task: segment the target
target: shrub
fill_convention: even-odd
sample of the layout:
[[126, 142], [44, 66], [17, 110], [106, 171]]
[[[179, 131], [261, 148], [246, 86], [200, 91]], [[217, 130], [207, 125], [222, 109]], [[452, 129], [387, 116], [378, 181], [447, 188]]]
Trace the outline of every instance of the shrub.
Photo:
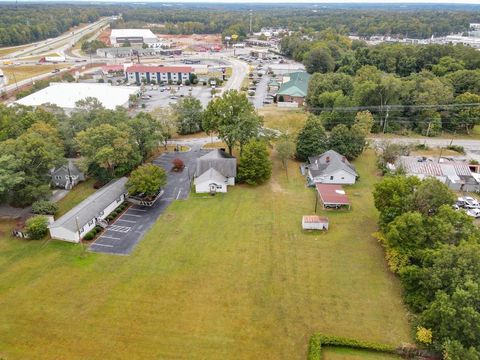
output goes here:
[[310, 360], [321, 360], [321, 349], [322, 345], [346, 347], [351, 348], [368, 350], [386, 353], [395, 353], [396, 349], [392, 346], [383, 344], [360, 341], [352, 339], [344, 338], [336, 336], [328, 336], [320, 334], [315, 334], [310, 338], [307, 359]]
[[174, 158], [172, 162], [173, 166], [173, 170], [177, 171], [181, 171], [185, 167], [184, 163], [181, 159], [177, 158]]
[[448, 148], [446, 149], [450, 150], [463, 154], [465, 154], [465, 150], [463, 146], [455, 145], [450, 145], [446, 147]]
[[34, 214], [45, 215], [54, 215], [58, 210], [58, 205], [55, 203], [45, 200], [40, 200], [32, 204], [32, 211]]
[[419, 326], [417, 328], [416, 335], [416, 339], [419, 343], [428, 345], [432, 343], [432, 331], [429, 329]]
[[91, 231], [87, 233], [86, 233], [84, 237], [84, 240], [92, 240], [95, 236], [95, 234]]
[[26, 232], [29, 237], [30, 238], [36, 240], [41, 239], [47, 234], [48, 228], [48, 219], [44, 216], [39, 215], [30, 218], [26, 221], [26, 225], [25, 226]]

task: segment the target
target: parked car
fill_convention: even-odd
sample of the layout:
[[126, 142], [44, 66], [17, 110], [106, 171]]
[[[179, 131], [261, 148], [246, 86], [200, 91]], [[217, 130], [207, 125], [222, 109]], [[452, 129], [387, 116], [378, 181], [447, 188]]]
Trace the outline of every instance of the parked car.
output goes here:
[[464, 207], [465, 205], [465, 199], [462, 197], [458, 197], [456, 203], [457, 206], [460, 207]]
[[480, 208], [480, 205], [476, 198], [471, 197], [467, 196], [465, 198], [464, 196], [465, 203], [464, 207], [468, 209], [475, 209]]
[[476, 218], [480, 218], [480, 209], [476, 208], [477, 209], [470, 209], [465, 213], [469, 216]]

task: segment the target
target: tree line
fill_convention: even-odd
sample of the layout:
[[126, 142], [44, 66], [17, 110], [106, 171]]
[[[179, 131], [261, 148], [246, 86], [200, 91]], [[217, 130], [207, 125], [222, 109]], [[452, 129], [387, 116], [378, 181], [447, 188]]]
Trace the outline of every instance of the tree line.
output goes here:
[[[65, 164], [67, 158], [78, 158], [82, 170], [103, 184], [114, 178], [126, 175], [143, 163], [147, 162], [162, 144], [166, 147], [167, 141], [177, 134], [187, 134], [205, 131], [217, 134], [219, 138], [226, 142], [231, 153], [237, 145], [240, 149], [240, 161], [244, 170], [239, 169], [239, 177], [242, 181], [254, 184], [268, 179], [270, 171], [253, 171], [247, 165], [249, 156], [264, 151], [262, 169], [269, 169], [269, 162], [265, 142], [260, 140], [260, 130], [262, 123], [262, 118], [258, 116], [245, 95], [231, 90], [210, 103], [204, 111], [199, 100], [189, 96], [181, 99], [177, 104], [167, 108], [159, 108], [150, 113], [141, 112], [132, 117], [126, 109], [119, 107], [115, 110], [106, 109], [94, 98], [88, 98], [77, 102], [75, 111], [68, 115], [60, 108], [49, 104], [34, 108], [16, 105], [11, 107], [0, 105], [0, 202], [7, 202], [19, 206], [29, 205], [39, 200], [45, 200], [51, 195], [49, 171], [53, 168]], [[247, 160], [242, 163], [242, 155], [247, 156]], [[254, 159], [252, 167], [257, 164]]]
[[114, 7], [98, 7], [75, 5], [71, 4], [67, 6], [55, 4], [40, 4], [24, 4], [16, 6], [9, 4], [0, 4], [0, 47], [20, 45], [56, 37], [67, 31], [71, 28], [86, 23], [91, 23], [96, 21], [102, 16], [112, 15], [116, 13]]
[[320, 115], [327, 130], [339, 124], [352, 125], [356, 111], [367, 108], [375, 117], [373, 132], [397, 132], [414, 131], [433, 137], [443, 131], [469, 133], [480, 121], [480, 54], [473, 48], [457, 45], [421, 45], [383, 44], [375, 46], [367, 46], [364, 42], [351, 40], [330, 30], [316, 34], [315, 40], [298, 34], [283, 38], [281, 45], [285, 54], [303, 62], [308, 72], [314, 73], [310, 80], [306, 100], [307, 107], [312, 113]]
[[380, 211], [379, 224], [381, 232], [378, 237], [386, 251], [386, 259], [391, 270], [399, 276], [404, 286], [406, 303], [414, 313], [413, 324], [416, 329], [416, 338], [419, 343], [428, 348], [442, 354], [445, 359], [460, 360], [480, 360], [480, 304], [478, 300], [480, 295], [480, 231], [473, 223], [471, 218], [461, 211], [455, 211], [452, 207], [455, 201], [455, 196], [446, 185], [434, 178], [428, 178], [422, 181], [415, 177], [396, 176], [387, 176], [375, 186], [374, 195], [375, 206]]

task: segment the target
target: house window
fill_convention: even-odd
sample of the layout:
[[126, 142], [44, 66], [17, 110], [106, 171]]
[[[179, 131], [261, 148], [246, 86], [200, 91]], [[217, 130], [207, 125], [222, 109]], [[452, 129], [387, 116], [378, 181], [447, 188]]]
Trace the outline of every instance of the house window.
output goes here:
[[62, 178], [62, 176], [56, 175], [55, 178], [57, 180], [61, 180]]

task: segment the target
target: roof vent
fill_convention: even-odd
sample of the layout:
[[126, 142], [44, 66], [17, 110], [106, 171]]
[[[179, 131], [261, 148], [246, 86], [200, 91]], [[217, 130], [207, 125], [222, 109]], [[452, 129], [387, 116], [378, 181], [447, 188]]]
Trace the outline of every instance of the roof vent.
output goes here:
[[344, 156], [342, 156], [342, 162], [344, 162], [345, 164], [346, 158], [345, 156]]
[[326, 158], [326, 163], [329, 163], [330, 162], [330, 158], [328, 155]]

